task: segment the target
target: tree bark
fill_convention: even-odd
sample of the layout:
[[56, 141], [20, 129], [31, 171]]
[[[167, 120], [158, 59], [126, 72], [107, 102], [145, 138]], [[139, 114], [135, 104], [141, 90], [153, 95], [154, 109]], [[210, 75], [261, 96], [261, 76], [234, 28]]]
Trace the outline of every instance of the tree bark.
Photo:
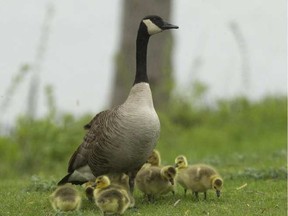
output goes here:
[[[122, 20], [122, 34], [120, 40], [121, 41], [120, 48], [116, 56], [116, 71], [114, 77], [111, 105], [113, 106], [118, 105], [124, 102], [128, 95], [134, 80], [136, 67], [136, 37], [139, 24], [142, 18], [148, 15], [158, 15], [169, 22], [171, 13], [171, 0], [124, 0]], [[173, 42], [170, 30], [165, 32], [157, 35], [150, 38], [148, 47], [147, 58], [147, 70], [150, 86], [152, 90], [154, 100], [154, 104], [156, 108], [160, 109], [166, 106], [169, 100], [169, 97], [174, 85], [172, 74], [171, 55]]]

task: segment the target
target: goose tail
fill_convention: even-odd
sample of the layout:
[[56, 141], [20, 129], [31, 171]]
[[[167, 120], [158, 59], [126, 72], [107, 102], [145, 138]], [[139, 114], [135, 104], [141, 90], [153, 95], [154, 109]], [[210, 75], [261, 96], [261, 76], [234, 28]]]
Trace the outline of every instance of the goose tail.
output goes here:
[[57, 185], [59, 185], [57, 186], [63, 185], [67, 183], [71, 183], [77, 185], [81, 185], [86, 182], [88, 181], [80, 181], [70, 180], [70, 176], [74, 173], [69, 173], [61, 179], [58, 183]]
[[69, 177], [70, 177], [72, 173], [70, 173], [68, 174], [59, 181], [57, 185], [63, 185], [67, 183], [69, 183]]

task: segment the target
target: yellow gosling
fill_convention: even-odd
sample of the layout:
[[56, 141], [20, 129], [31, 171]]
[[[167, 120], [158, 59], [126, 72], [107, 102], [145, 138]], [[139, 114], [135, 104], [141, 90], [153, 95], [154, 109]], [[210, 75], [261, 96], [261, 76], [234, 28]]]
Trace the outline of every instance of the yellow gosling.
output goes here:
[[143, 169], [153, 166], [159, 166], [160, 168], [161, 164], [161, 159], [160, 152], [158, 150], [154, 149], [151, 154], [148, 158], [145, 164], [142, 164], [144, 165], [140, 168]]
[[111, 174], [111, 172], [108, 176], [110, 180], [112, 186], [113, 186], [120, 189], [125, 189], [127, 192], [130, 200], [130, 204], [129, 206], [130, 208], [134, 207], [135, 203], [135, 200], [131, 192], [129, 182], [129, 176], [123, 173], [121, 174]]
[[49, 199], [54, 210], [57, 211], [70, 211], [79, 210], [79, 209], [81, 205], [81, 198], [77, 190], [75, 189], [71, 186], [66, 184], [57, 188], [50, 196]]
[[94, 199], [93, 192], [95, 188], [94, 183], [95, 185], [95, 182], [89, 181], [87, 182], [82, 185], [85, 189], [85, 194], [88, 200], [90, 201], [94, 201]]
[[154, 166], [152, 166], [145, 169], [141, 169], [136, 176], [136, 187], [145, 194], [143, 195], [148, 197], [148, 201], [153, 201], [155, 198], [155, 196], [163, 195], [168, 193], [169, 192], [175, 193], [175, 185], [176, 169], [172, 166], [165, 166], [162, 168]]
[[187, 191], [187, 190], [191, 190], [194, 195], [195, 193], [195, 195], [198, 200], [198, 193], [203, 191], [205, 200], [207, 197], [207, 190], [211, 189], [215, 189], [217, 197], [220, 197], [220, 193], [223, 185], [223, 180], [216, 170], [212, 167], [208, 165], [203, 164], [189, 165], [188, 164], [186, 157], [182, 155], [179, 155], [175, 160], [175, 167], [177, 168], [178, 174], [176, 178], [177, 183], [179, 183], [184, 189], [185, 195]]
[[122, 215], [130, 205], [130, 199], [127, 191], [121, 187], [116, 187], [113, 185], [111, 185], [111, 181], [110, 181], [109, 177], [104, 175], [105, 176], [101, 176], [97, 177], [95, 183], [96, 183], [96, 187], [93, 194], [94, 194], [95, 202], [103, 214], [104, 215], [113, 214], [117, 214]]
[[151, 166], [161, 166], [161, 159], [160, 152], [158, 150], [154, 149], [152, 153], [148, 158], [147, 163], [151, 164]]

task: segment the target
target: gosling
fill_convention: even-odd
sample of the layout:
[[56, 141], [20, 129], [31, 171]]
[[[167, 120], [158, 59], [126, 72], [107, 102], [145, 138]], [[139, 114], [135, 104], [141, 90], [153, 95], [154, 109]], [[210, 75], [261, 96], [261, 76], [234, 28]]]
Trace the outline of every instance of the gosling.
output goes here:
[[175, 185], [176, 169], [172, 166], [165, 166], [162, 168], [154, 166], [150, 166], [145, 169], [142, 169], [137, 173], [136, 178], [136, 185], [139, 190], [144, 193], [144, 197], [148, 196], [147, 197], [149, 202], [155, 201], [154, 200], [156, 195], [157, 196], [166, 194], [169, 192], [173, 192], [171, 193], [175, 194]]
[[57, 211], [70, 211], [79, 210], [79, 209], [81, 205], [81, 198], [77, 190], [75, 189], [71, 186], [66, 184], [57, 188], [50, 196], [49, 199], [54, 210]]
[[161, 167], [161, 159], [160, 152], [158, 150], [154, 149], [151, 154], [148, 158], [146, 162], [141, 168], [142, 169], [144, 169], [152, 166], [156, 166]]
[[161, 166], [161, 159], [160, 152], [158, 150], [154, 149], [152, 153], [148, 158], [147, 163], [150, 164], [152, 165], [150, 166]]
[[192, 165], [188, 165], [188, 163], [186, 157], [182, 155], [179, 155], [175, 160], [175, 166], [177, 169], [178, 174], [176, 178], [176, 181], [184, 188], [184, 192], [186, 196], [187, 189], [191, 190], [194, 195], [195, 195], [196, 199], [199, 199], [198, 193], [203, 191], [204, 195], [204, 199], [206, 200], [207, 196], [207, 190], [211, 189], [215, 189], [217, 197], [220, 197], [220, 193], [223, 185], [223, 180], [218, 173], [213, 167], [206, 165], [202, 164]]
[[85, 189], [85, 194], [88, 200], [92, 202], [93, 200], [94, 202], [94, 198], [93, 193], [95, 188], [94, 183], [95, 185], [95, 182], [89, 181], [87, 182], [82, 185]]
[[97, 205], [103, 214], [103, 215], [112, 214], [117, 214], [122, 215], [130, 205], [130, 201], [128, 193], [125, 189], [121, 189], [120, 187], [116, 187], [112, 185], [110, 180], [108, 176], [104, 175], [96, 178], [96, 187], [93, 193], [96, 205]]
[[[134, 207], [135, 203], [135, 200], [131, 192], [130, 193], [129, 180], [129, 176], [123, 173], [121, 174], [110, 174], [108, 175], [110, 182], [110, 184], [117, 188], [123, 189], [124, 188], [127, 192], [129, 196], [130, 202], [130, 206], [128, 207]], [[95, 202], [93, 193], [95, 189], [96, 185], [96, 183], [91, 181], [88, 181], [82, 185], [85, 189], [85, 193], [88, 200]]]
[[110, 180], [112, 186], [116, 188], [123, 189], [127, 191], [130, 201], [130, 203], [129, 208], [130, 208], [134, 207], [135, 203], [135, 200], [130, 190], [129, 180], [129, 176], [128, 175], [123, 173], [122, 174], [116, 173], [118, 174], [111, 174], [111, 172], [108, 176]]

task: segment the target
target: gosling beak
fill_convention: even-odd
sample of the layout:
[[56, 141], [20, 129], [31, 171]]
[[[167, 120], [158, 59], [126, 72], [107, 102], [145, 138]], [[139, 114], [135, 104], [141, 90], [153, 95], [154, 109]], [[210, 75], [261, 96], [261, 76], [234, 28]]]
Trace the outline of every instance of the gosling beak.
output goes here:
[[172, 177], [170, 180], [169, 178], [169, 182], [173, 185], [174, 185], [174, 179]]
[[177, 163], [173, 165], [175, 166], [173, 167], [178, 168], [178, 164]]
[[221, 194], [220, 190], [216, 190], [216, 193], [217, 197], [220, 197], [220, 192]]
[[161, 28], [162, 30], [173, 29], [178, 29], [179, 27], [175, 25], [169, 24], [171, 23], [164, 22], [163, 26]]

